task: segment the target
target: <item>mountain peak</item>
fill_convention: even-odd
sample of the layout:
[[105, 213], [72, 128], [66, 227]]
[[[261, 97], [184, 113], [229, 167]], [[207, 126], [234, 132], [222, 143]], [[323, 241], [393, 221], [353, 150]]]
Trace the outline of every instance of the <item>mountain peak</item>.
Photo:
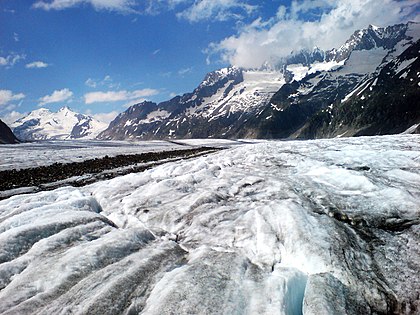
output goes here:
[[93, 138], [101, 131], [106, 128], [106, 124], [99, 122], [92, 117], [74, 112], [68, 106], [64, 106], [56, 112], [53, 112], [46, 108], [40, 108], [31, 112], [26, 116], [16, 121], [12, 124], [13, 130], [18, 137], [23, 140], [40, 140], [55, 139], [60, 140], [82, 138]]
[[39, 113], [46, 112], [50, 112], [50, 110], [46, 108], [42, 107], [38, 109], [32, 111], [31, 113]]
[[329, 61], [333, 60], [339, 62], [348, 59], [351, 53], [355, 50], [369, 50], [378, 48], [393, 49], [397, 43], [404, 39], [408, 39], [407, 31], [409, 27], [409, 24], [399, 24], [383, 28], [370, 24], [367, 29], [356, 30], [344, 44], [337, 49], [332, 49], [327, 52], [326, 60]]
[[58, 112], [62, 112], [66, 111], [73, 112], [73, 110], [69, 107], [66, 105], [62, 107], [58, 110]]
[[237, 80], [242, 74], [242, 70], [239, 68], [235, 66], [232, 66], [228, 67], [213, 71], [207, 74], [202, 82], [200, 86], [210, 86], [224, 79], [233, 80]]
[[376, 26], [372, 24], [371, 23], [368, 27], [368, 29], [374, 29], [372, 30], [376, 31], [380, 29], [384, 29], [383, 28]]

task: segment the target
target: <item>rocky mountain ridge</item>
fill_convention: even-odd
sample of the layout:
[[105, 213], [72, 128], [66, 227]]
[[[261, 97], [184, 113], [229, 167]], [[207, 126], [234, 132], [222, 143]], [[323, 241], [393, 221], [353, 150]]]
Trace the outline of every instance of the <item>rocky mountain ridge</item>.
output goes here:
[[[312, 51], [303, 51], [293, 54], [275, 69], [243, 69], [232, 67], [221, 69], [208, 74], [203, 81], [194, 91], [161, 103], [144, 102], [131, 107], [117, 117], [104, 132], [99, 135], [98, 139], [154, 139], [177, 138], [205, 138], [209, 137], [222, 138], [303, 138], [336, 136], [338, 132], [307, 131], [315, 127], [309, 123], [328, 109], [342, 107], [344, 113], [350, 93], [368, 81], [373, 82], [379, 75], [384, 76], [387, 72], [381, 71], [398, 60], [407, 49], [415, 50], [416, 41], [420, 38], [420, 27], [418, 23], [407, 23], [381, 28], [370, 25], [367, 29], [356, 31], [340, 48], [324, 51], [316, 48]], [[400, 132], [409, 124], [420, 123], [420, 117], [412, 111], [413, 119], [407, 119], [400, 123], [394, 121], [392, 128], [372, 129], [368, 134]], [[412, 93], [416, 93], [418, 76], [414, 75], [409, 77], [413, 89]], [[347, 126], [348, 131], [345, 135], [358, 135], [352, 126]], [[384, 106], [393, 106], [385, 102]], [[417, 102], [410, 109], [417, 107]], [[365, 128], [359, 125], [358, 130]], [[361, 115], [373, 114], [367, 112]]]
[[18, 143], [19, 141], [8, 126], [1, 120], [0, 121], [0, 144], [9, 144]]

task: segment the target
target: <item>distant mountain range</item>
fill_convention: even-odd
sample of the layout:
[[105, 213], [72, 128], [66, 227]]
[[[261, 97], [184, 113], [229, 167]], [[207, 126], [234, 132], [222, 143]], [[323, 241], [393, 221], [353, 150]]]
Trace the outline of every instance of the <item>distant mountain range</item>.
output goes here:
[[420, 40], [420, 23], [407, 23], [382, 28], [371, 25], [365, 29], [356, 31], [340, 48], [324, 51], [318, 48], [293, 52], [272, 68], [250, 69], [228, 67], [209, 73], [194, 91], [158, 104], [146, 101], [132, 106], [115, 118], [108, 126], [87, 115], [79, 114], [64, 106], [56, 113], [41, 107], [10, 125], [19, 140], [82, 139], [121, 140], [126, 139], [215, 138], [276, 138], [306, 139], [345, 136], [388, 134], [407, 132], [420, 132]]
[[0, 144], [10, 144], [17, 143], [19, 142], [11, 130], [4, 122], [0, 120]]
[[73, 111], [68, 107], [63, 107], [57, 112], [52, 112], [44, 107], [31, 112], [24, 117], [14, 122], [11, 126], [15, 135], [22, 140], [48, 140], [53, 139], [57, 140], [80, 139], [93, 139], [102, 131], [107, 127], [107, 124], [100, 122], [92, 117], [87, 115], [80, 114]]
[[155, 139], [178, 138], [311, 138], [398, 133], [411, 128], [413, 132], [420, 121], [419, 84], [419, 51], [420, 23], [407, 23], [382, 28], [373, 26], [355, 32], [341, 47], [324, 52], [318, 48], [296, 52], [285, 58], [273, 69], [245, 69], [230, 67], [211, 72], [194, 91], [161, 103], [145, 102], [134, 105], [116, 117], [105, 131], [99, 134], [98, 139]]

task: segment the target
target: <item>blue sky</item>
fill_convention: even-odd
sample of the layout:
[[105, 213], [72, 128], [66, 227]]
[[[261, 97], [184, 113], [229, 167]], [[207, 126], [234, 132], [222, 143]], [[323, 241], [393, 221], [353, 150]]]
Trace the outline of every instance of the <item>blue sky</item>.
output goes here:
[[232, 64], [247, 68], [260, 66], [265, 63], [270, 63], [294, 50], [316, 46], [327, 49], [341, 45], [354, 30], [373, 24], [383, 26], [418, 19], [418, 5], [416, 0], [309, 0], [296, 1], [270, 0], [261, 1], [213, 0], [0, 0], [0, 117], [9, 122], [23, 114], [42, 106], [54, 110], [66, 105], [81, 113], [91, 113], [103, 120], [108, 120], [131, 105], [145, 99], [159, 102], [194, 89], [208, 72]]

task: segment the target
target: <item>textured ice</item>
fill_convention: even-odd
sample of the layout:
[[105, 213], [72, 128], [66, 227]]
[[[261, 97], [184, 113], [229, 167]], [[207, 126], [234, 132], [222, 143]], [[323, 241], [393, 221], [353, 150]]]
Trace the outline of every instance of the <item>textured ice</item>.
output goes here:
[[14, 168], [18, 169], [49, 165], [55, 163], [59, 163], [80, 162], [88, 159], [101, 158], [105, 156], [115, 156], [121, 154], [138, 154], [147, 152], [162, 151], [168, 151], [178, 149], [185, 149], [185, 146], [203, 146], [226, 147], [242, 143], [234, 140], [205, 139], [199, 140], [181, 140], [176, 143], [174, 142], [156, 140], [135, 142], [125, 141], [80, 141], [75, 140], [59, 141], [45, 141], [7, 145], [2, 145], [2, 149], [0, 152], [0, 171]]
[[80, 188], [68, 188], [28, 195], [16, 196], [0, 202], [0, 313], [11, 314], [43, 313], [48, 314], [249, 314], [413, 314], [420, 311], [420, 266], [420, 137], [416, 135], [351, 138], [307, 141], [274, 141], [238, 146], [210, 155], [175, 163], [168, 163], [142, 173], [132, 174]]

